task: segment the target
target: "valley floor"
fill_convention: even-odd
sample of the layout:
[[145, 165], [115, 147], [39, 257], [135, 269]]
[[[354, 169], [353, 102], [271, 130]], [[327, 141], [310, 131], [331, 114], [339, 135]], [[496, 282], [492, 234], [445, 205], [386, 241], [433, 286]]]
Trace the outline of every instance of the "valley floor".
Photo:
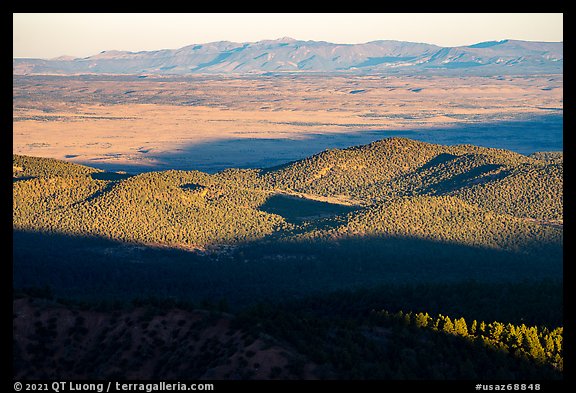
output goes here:
[[230, 167], [269, 167], [304, 158], [327, 148], [340, 148], [363, 144], [390, 136], [403, 136], [434, 143], [451, 144], [467, 143], [507, 149], [526, 154], [538, 151], [562, 150], [563, 75], [486, 77], [334, 76], [287, 76], [251, 77], [155, 77], [103, 76], [97, 77], [13, 76], [13, 153], [56, 158], [109, 170], [135, 172], [171, 169], [196, 169], [212, 173]]

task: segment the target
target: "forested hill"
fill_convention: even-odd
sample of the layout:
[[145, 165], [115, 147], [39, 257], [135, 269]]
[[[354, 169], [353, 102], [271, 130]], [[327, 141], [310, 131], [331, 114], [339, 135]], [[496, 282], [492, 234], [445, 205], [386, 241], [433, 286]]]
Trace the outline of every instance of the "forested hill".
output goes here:
[[537, 381], [562, 378], [563, 362], [563, 160], [562, 153], [548, 151], [525, 156], [508, 151], [467, 145], [444, 146], [391, 137], [364, 146], [328, 150], [281, 167], [261, 169], [228, 169], [215, 174], [173, 170], [137, 174], [116, 173], [46, 158], [13, 155], [13, 287], [23, 295], [14, 299], [14, 374], [48, 378], [57, 374], [74, 378], [111, 378], [119, 375], [148, 378], [175, 378], [464, 379]]
[[538, 153], [528, 157], [510, 151], [466, 145], [442, 146], [401, 138], [389, 138], [366, 145], [344, 149], [332, 149], [279, 168], [246, 170], [230, 169], [211, 175], [196, 171], [169, 171], [144, 173], [135, 176], [109, 172], [51, 159], [13, 155], [13, 216], [15, 229], [79, 235], [91, 235], [132, 242], [202, 249], [210, 245], [227, 244], [273, 238], [292, 239], [306, 237], [344, 237], [356, 234], [366, 235], [418, 237], [507, 250], [520, 250], [523, 246], [536, 243], [560, 244], [562, 240], [563, 191], [563, 163], [561, 153]]

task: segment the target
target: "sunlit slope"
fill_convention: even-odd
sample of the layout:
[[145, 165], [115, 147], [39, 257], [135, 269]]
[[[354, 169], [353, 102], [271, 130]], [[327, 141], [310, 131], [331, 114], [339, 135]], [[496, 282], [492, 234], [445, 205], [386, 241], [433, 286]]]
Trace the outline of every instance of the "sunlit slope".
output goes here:
[[215, 180], [205, 173], [169, 171], [147, 173], [125, 179], [112, 181], [94, 180], [89, 176], [72, 178], [42, 177], [15, 182], [13, 190], [14, 198], [13, 209], [14, 227], [18, 229], [55, 231], [77, 235], [94, 235], [129, 241], [161, 244], [185, 247], [199, 247], [214, 243], [226, 243], [243, 240], [255, 240], [272, 232], [285, 221], [281, 217], [260, 211], [256, 208], [266, 200], [266, 194], [262, 191], [239, 190], [228, 182]]
[[364, 236], [411, 237], [431, 240], [514, 251], [519, 251], [530, 248], [535, 240], [548, 244], [562, 244], [562, 229], [542, 225], [506, 214], [499, 214], [450, 196], [418, 196], [392, 199], [375, 205], [363, 211], [349, 215], [348, 222], [334, 231], [341, 236]]
[[[363, 146], [329, 150], [306, 159], [263, 171], [231, 169], [212, 175], [196, 171], [170, 171], [145, 173], [135, 176], [110, 173], [87, 167], [44, 158], [14, 156], [13, 210], [14, 228], [24, 230], [51, 231], [85, 236], [92, 235], [132, 242], [193, 248], [257, 240], [270, 236], [309, 235], [313, 237], [329, 232], [333, 235], [384, 235], [414, 237], [511, 250], [519, 250], [533, 243], [561, 244], [563, 204], [563, 162], [558, 154], [536, 154], [530, 157], [504, 150], [465, 145], [442, 146], [400, 138], [389, 138]], [[304, 208], [301, 199], [283, 198], [281, 210], [269, 209], [278, 194], [317, 199], [324, 202], [353, 204], [349, 209], [326, 209], [318, 214], [297, 211]], [[283, 211], [301, 219], [291, 220]]]
[[445, 146], [416, 141], [404, 138], [388, 138], [367, 145], [345, 149], [331, 149], [306, 159], [290, 164], [284, 168], [265, 174], [277, 187], [323, 195], [338, 195], [361, 196], [366, 199], [383, 195], [377, 188], [393, 191], [426, 186], [443, 181], [480, 167], [484, 171], [496, 169], [500, 166], [534, 162], [531, 158], [506, 150], [486, 148], [469, 145]]
[[50, 158], [36, 157], [32, 157], [13, 154], [13, 178], [19, 178], [36, 177], [40, 176], [47, 177], [51, 176], [68, 177], [88, 174], [102, 172], [101, 170]]
[[388, 138], [368, 145], [341, 150], [332, 149], [264, 175], [275, 187], [322, 196], [344, 196], [368, 205], [401, 196], [436, 195], [452, 195], [495, 212], [509, 214], [519, 217], [543, 220], [562, 220], [563, 165], [559, 153], [540, 153], [529, 157], [506, 150], [467, 145], [443, 146], [401, 138]]
[[444, 151], [441, 146], [400, 138], [389, 138], [366, 145], [344, 149], [331, 149], [305, 159], [293, 163], [283, 168], [265, 175], [271, 183], [280, 188], [321, 195], [352, 195], [354, 191], [371, 185], [390, 181], [396, 177], [414, 171]]
[[532, 154], [529, 157], [546, 162], [555, 163], [563, 163], [563, 152], [536, 152]]
[[481, 184], [475, 184], [455, 191], [451, 194], [464, 200], [495, 212], [511, 214], [518, 217], [529, 218], [549, 222], [563, 222], [563, 163], [539, 164], [524, 164], [513, 167], [507, 170], [504, 176], [495, 179]]

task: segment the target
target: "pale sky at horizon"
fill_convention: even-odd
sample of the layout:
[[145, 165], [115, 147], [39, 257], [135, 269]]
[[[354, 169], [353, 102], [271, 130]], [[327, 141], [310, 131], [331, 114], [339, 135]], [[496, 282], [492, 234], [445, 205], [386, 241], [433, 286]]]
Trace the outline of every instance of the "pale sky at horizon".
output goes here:
[[416, 14], [341, 14], [286, 14], [78, 14], [13, 14], [13, 57], [51, 58], [66, 55], [77, 57], [84, 57], [96, 54], [104, 50], [122, 50], [133, 51], [175, 49], [188, 45], [219, 41], [249, 42], [286, 37], [302, 40], [326, 41], [336, 43], [362, 43], [377, 40], [394, 40], [431, 43], [441, 46], [454, 46], [469, 45], [485, 41], [508, 39], [535, 41], [563, 41], [563, 13], [473, 14]]

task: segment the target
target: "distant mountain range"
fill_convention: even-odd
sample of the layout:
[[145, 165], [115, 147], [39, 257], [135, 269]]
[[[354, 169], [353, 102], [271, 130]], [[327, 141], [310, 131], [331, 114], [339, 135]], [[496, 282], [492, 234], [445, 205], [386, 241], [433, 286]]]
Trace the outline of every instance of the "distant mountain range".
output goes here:
[[339, 44], [320, 41], [303, 41], [285, 37], [277, 40], [267, 40], [249, 43], [239, 43], [224, 41], [191, 45], [178, 49], [133, 52], [125, 51], [106, 51], [84, 58], [72, 58], [64, 55], [50, 60], [43, 59], [13, 58], [13, 75], [36, 74], [153, 74], [157, 75], [216, 74], [250, 74], [286, 72], [387, 73], [423, 72], [428, 73], [502, 74], [561, 73], [563, 69], [563, 42], [539, 42], [508, 40], [483, 42], [468, 46], [442, 47], [430, 44], [385, 40], [374, 41], [361, 44]]

